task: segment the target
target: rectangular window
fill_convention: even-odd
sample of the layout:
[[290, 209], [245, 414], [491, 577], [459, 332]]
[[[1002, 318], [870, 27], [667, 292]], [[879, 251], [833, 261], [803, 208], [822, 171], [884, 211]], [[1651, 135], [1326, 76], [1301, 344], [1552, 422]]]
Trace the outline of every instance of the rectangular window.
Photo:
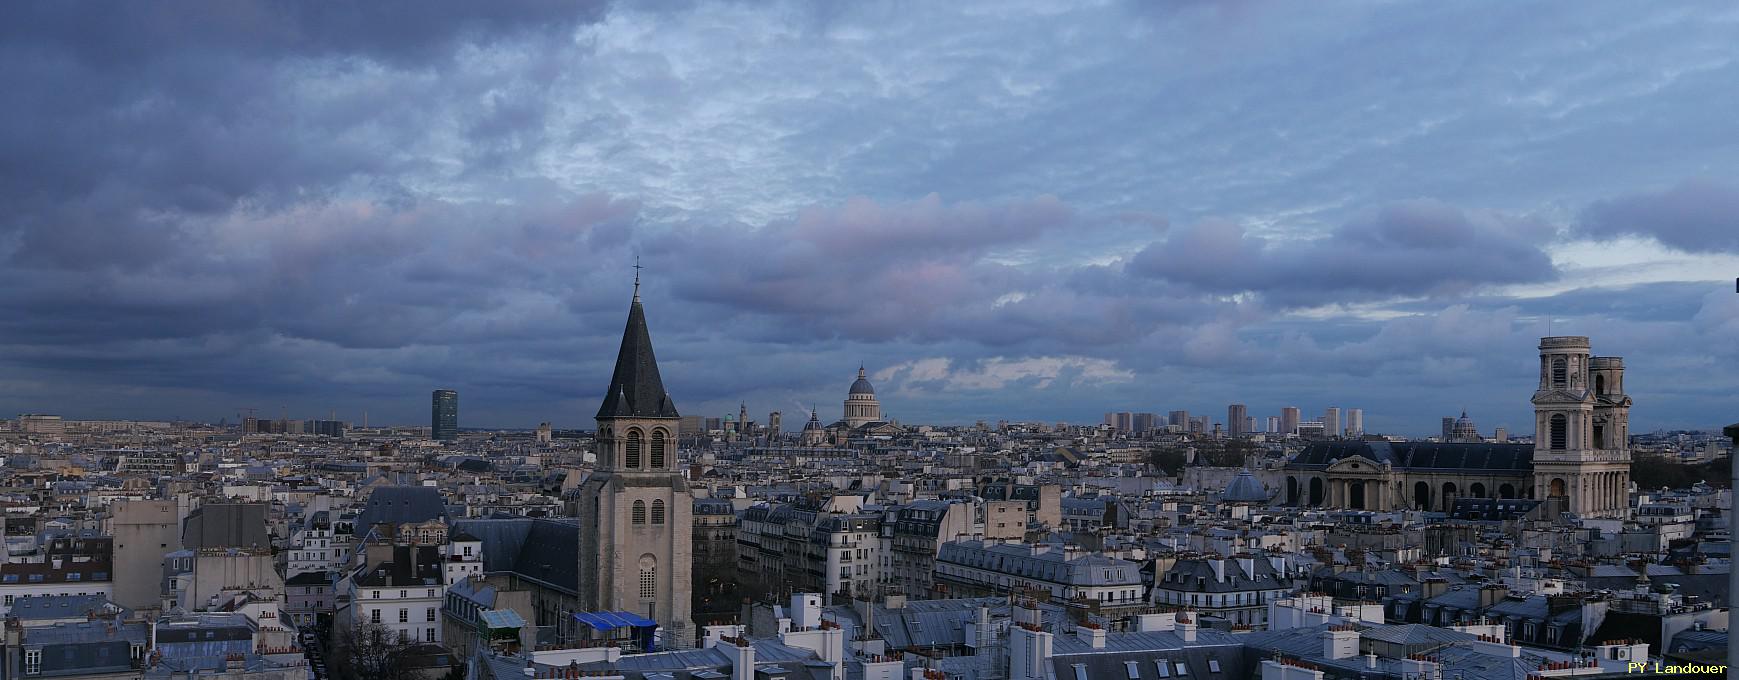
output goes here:
[[381, 623], [381, 619], [380, 610], [375, 609], [371, 611], [371, 623]]
[[408, 623], [408, 609], [402, 607], [399, 611], [398, 621], [401, 623]]
[[1088, 677], [1085, 664], [1078, 663], [1072, 665], [1075, 680], [1088, 680]]
[[431, 643], [435, 642], [435, 632], [436, 632], [434, 628], [429, 628], [426, 632], [426, 637], [425, 641]]
[[433, 607], [426, 610], [426, 621], [432, 622], [436, 620], [436, 613]]
[[27, 650], [25, 653], [25, 672], [28, 674], [36, 674], [40, 673], [41, 659], [41, 650]]
[[1209, 659], [1208, 663], [1210, 672], [1213, 673], [1220, 673], [1221, 669], [1220, 665], [1217, 659]]
[[1125, 661], [1126, 671], [1129, 680], [1140, 680], [1138, 662], [1134, 661]]
[[1187, 664], [1179, 660], [1176, 664], [1176, 674], [1181, 677], [1189, 675], [1189, 670]]
[[1159, 660], [1155, 662], [1159, 678], [1171, 678], [1170, 662], [1166, 660]]

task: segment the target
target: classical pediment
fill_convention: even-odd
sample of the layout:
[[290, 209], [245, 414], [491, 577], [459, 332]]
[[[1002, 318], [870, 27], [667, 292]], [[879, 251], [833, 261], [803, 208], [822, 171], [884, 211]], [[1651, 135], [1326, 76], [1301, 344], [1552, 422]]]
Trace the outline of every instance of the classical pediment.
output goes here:
[[1585, 390], [1548, 389], [1537, 391], [1532, 398], [1532, 403], [1537, 405], [1544, 404], [1577, 404], [1589, 401], [1589, 393]]
[[1326, 468], [1326, 472], [1340, 472], [1361, 473], [1380, 472], [1382, 468], [1381, 464], [1363, 456], [1354, 455], [1338, 460]]

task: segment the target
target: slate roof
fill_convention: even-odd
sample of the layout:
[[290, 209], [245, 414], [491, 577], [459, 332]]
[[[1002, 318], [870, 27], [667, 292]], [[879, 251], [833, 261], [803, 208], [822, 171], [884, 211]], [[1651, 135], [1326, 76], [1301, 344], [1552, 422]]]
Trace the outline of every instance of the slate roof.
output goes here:
[[1479, 470], [1491, 473], [1505, 473], [1524, 474], [1532, 471], [1533, 444], [1519, 444], [1360, 441], [1359, 441], [1322, 441], [1309, 444], [1286, 464], [1287, 469], [1323, 469], [1344, 458], [1358, 456], [1380, 463], [1387, 462], [1397, 469], [1444, 470]]
[[371, 570], [365, 570], [354, 578], [358, 587], [393, 587], [439, 585], [443, 582], [443, 568], [438, 549], [434, 546], [414, 546], [394, 545], [392, 562], [383, 562]]
[[112, 605], [104, 595], [28, 595], [15, 598], [9, 614], [25, 622], [39, 620], [81, 618], [92, 612], [101, 613], [112, 607], [119, 609], [119, 605]]
[[447, 515], [445, 504], [438, 490], [432, 487], [414, 486], [384, 486], [373, 489], [355, 525], [365, 531], [379, 524], [421, 523], [434, 519], [444, 519]]
[[1456, 498], [1449, 515], [1453, 519], [1488, 521], [1507, 521], [1521, 518], [1543, 503], [1544, 501], [1525, 499], [1467, 498]]
[[231, 503], [219, 502], [202, 505], [191, 512], [183, 524], [183, 546], [189, 550], [232, 548], [269, 547], [272, 543], [267, 528], [267, 506], [262, 503]]
[[643, 310], [636, 288], [611, 381], [596, 418], [631, 417], [679, 418], [679, 414], [662, 384]]
[[[1140, 584], [1139, 564], [1095, 553], [1067, 554], [1064, 550], [1049, 549], [1039, 552], [1035, 545], [987, 543], [981, 541], [949, 541], [940, 546], [937, 562], [985, 570], [991, 572], [1073, 586], [1112, 586]], [[1107, 573], [1115, 575], [1107, 579]]]
[[39, 677], [94, 675], [100, 673], [123, 673], [131, 670], [131, 646], [136, 643], [144, 646], [148, 641], [147, 625], [143, 623], [124, 623], [111, 632], [108, 621], [89, 621], [43, 627], [32, 627], [24, 630], [20, 648], [41, 650], [42, 654]]
[[578, 566], [578, 551], [579, 527], [576, 519], [514, 518], [506, 519], [464, 520], [454, 523], [454, 529], [476, 536], [482, 543], [483, 569], [490, 574], [510, 572], [561, 591], [577, 595], [579, 591]]
[[1242, 469], [1239, 473], [1220, 495], [1222, 501], [1230, 503], [1260, 503], [1267, 502], [1274, 494], [1263, 487], [1248, 469]]
[[1238, 559], [1224, 559], [1223, 579], [1217, 579], [1212, 565], [1208, 559], [1178, 559], [1154, 586], [1166, 590], [1194, 593], [1227, 593], [1272, 590], [1285, 587], [1285, 581], [1267, 557], [1257, 557], [1252, 560], [1253, 573], [1246, 573]]

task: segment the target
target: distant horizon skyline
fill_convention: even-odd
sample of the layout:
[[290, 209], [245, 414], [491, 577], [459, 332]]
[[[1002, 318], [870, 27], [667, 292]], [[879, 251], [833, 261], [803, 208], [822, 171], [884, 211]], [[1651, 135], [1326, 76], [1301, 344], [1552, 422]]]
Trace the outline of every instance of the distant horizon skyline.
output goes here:
[[0, 3], [0, 77], [12, 84], [0, 168], [0, 412], [218, 416], [247, 407], [419, 419], [428, 390], [448, 385], [478, 423], [588, 422], [611, 369], [636, 269], [668, 390], [690, 412], [835, 410], [859, 363], [867, 365], [888, 416], [953, 424], [1006, 418], [1089, 422], [1139, 404], [1190, 404], [1208, 414], [1240, 401], [1263, 417], [1285, 404], [1363, 406], [1368, 430], [1424, 435], [1466, 405], [1482, 429], [1529, 426], [1539, 336], [1587, 335], [1599, 355], [1625, 357], [1637, 427], [1675, 429], [1739, 420], [1739, 176], [1730, 113], [1739, 102], [1739, 12], [1729, 5], [1184, 2], [737, 3], [435, 3], [320, 6], [234, 0], [191, 11], [172, 3], [119, 3], [96, 15], [73, 3]]

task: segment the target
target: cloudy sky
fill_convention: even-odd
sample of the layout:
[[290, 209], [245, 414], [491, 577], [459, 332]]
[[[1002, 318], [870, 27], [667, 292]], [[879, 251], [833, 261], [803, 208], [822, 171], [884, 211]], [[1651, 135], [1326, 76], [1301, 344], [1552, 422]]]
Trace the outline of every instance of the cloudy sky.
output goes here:
[[0, 413], [219, 420], [249, 406], [269, 415], [426, 423], [431, 388], [458, 388], [464, 426], [591, 426], [625, 317], [636, 255], [646, 267], [643, 293], [667, 386], [685, 414], [819, 410], [832, 420], [859, 363], [869, 367], [887, 413], [907, 423], [1021, 419], [1097, 421], [1104, 411], [1189, 409], [1222, 419], [1232, 400], [1265, 417], [1285, 405], [1363, 407], [1370, 430], [1422, 434], [1465, 407], [1481, 426], [1527, 431], [1539, 335], [1591, 335], [1597, 353], [1626, 356], [1635, 430], [1714, 426], [1739, 420], [1739, 191], [1739, 10], [1730, 3], [1130, 2], [774, 2], [280, 3], [0, 3], [0, 90], [8, 92], [0, 164]]

